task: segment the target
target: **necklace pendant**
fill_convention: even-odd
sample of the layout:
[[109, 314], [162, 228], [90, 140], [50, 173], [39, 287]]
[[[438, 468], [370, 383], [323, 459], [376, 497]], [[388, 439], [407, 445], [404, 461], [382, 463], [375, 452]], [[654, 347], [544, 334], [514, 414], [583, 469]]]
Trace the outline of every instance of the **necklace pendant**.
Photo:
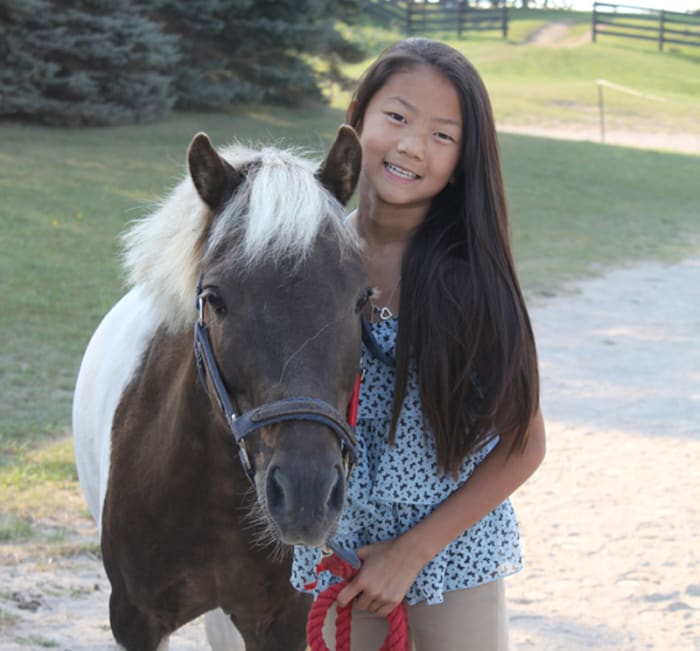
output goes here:
[[393, 318], [394, 314], [388, 306], [383, 306], [379, 311], [379, 318], [383, 321]]

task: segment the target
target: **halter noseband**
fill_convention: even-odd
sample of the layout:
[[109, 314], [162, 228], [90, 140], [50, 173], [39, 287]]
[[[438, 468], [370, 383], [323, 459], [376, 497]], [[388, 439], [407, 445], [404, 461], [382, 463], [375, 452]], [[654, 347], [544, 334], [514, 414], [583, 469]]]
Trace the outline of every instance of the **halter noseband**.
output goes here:
[[[197, 288], [197, 302], [198, 318], [195, 324], [194, 339], [195, 357], [200, 378], [205, 389], [208, 393], [207, 374], [211, 382], [215, 396], [239, 449], [239, 454], [245, 474], [254, 486], [254, 470], [248, 454], [245, 438], [251, 433], [266, 426], [290, 420], [307, 420], [324, 424], [332, 429], [337, 435], [343, 460], [344, 471], [346, 479], [357, 461], [357, 442], [354, 431], [339, 411], [330, 404], [320, 399], [305, 397], [293, 397], [267, 403], [240, 414], [235, 411], [214, 356], [207, 325], [204, 320], [204, 298], [201, 293], [201, 276]], [[351, 406], [356, 404], [359, 384], [356, 385]]]

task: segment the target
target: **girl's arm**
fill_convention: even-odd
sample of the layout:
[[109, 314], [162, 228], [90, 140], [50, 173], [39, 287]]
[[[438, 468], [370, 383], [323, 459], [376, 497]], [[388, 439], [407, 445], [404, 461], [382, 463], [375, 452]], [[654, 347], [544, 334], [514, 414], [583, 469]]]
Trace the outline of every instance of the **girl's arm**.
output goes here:
[[509, 454], [512, 441], [511, 436], [502, 436], [494, 448], [475, 470], [471, 477], [434, 511], [411, 529], [396, 539], [362, 547], [357, 552], [363, 562], [362, 568], [354, 578], [338, 595], [337, 602], [342, 608], [357, 598], [355, 606], [385, 616], [402, 601], [421, 568], [439, 553], [442, 549], [498, 506], [532, 475], [541, 463], [545, 454], [545, 427], [539, 408], [530, 423], [525, 449]]

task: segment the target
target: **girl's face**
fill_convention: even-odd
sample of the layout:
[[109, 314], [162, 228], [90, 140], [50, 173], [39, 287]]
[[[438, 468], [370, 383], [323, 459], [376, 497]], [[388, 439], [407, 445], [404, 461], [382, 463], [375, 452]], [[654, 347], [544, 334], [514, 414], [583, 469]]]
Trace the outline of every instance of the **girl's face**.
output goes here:
[[397, 206], [421, 208], [426, 213], [434, 196], [440, 192], [451, 179], [457, 165], [462, 148], [462, 121], [459, 97], [451, 82], [431, 66], [424, 65], [410, 70], [396, 73], [378, 90], [368, 103], [362, 122], [360, 136], [363, 154], [361, 192], [368, 193], [376, 201]]

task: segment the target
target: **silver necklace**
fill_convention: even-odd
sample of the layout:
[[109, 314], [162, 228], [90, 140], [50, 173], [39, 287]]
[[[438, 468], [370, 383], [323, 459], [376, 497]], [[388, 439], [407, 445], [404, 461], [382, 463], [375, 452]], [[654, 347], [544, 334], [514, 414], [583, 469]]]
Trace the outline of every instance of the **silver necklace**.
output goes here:
[[374, 317], [378, 317], [380, 321], [385, 321], [397, 317], [389, 306], [400, 284], [401, 279], [400, 276], [397, 282], [387, 300], [385, 305], [381, 307], [375, 304], [371, 297], [369, 299], [371, 310], [371, 321], [374, 321]]

